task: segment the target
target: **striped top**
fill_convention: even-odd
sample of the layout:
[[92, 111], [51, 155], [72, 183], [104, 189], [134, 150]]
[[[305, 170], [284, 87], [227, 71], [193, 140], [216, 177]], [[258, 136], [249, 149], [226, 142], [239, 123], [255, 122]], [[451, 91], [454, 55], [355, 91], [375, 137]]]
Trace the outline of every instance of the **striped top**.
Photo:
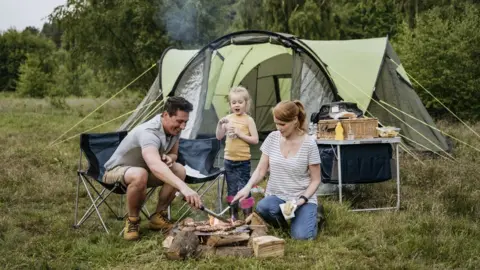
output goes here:
[[[280, 141], [281, 135], [279, 131], [275, 131], [270, 133], [260, 148], [263, 154], [269, 156], [269, 163], [270, 175], [265, 194], [268, 195], [274, 195], [285, 201], [294, 199], [298, 200], [299, 196], [305, 191], [311, 182], [308, 165], [320, 164], [320, 155], [315, 141], [311, 138], [306, 136], [295, 157], [285, 158], [280, 151]], [[317, 204], [316, 192], [309, 198], [309, 203]]]

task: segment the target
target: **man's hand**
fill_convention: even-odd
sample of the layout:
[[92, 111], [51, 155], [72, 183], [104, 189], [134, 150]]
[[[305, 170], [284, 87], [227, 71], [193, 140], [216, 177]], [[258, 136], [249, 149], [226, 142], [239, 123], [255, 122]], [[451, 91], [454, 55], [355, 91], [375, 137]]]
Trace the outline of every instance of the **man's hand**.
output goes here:
[[173, 164], [173, 159], [169, 156], [165, 154], [162, 154], [161, 159], [168, 167], [171, 167]]
[[184, 200], [193, 207], [198, 208], [200, 208], [202, 205], [201, 199], [197, 192], [196, 192], [187, 186], [187, 187], [179, 192], [184, 196]]
[[250, 192], [250, 188], [246, 186], [243, 188], [236, 194], [231, 202], [231, 204], [232, 204], [237, 201], [239, 201], [245, 199], [249, 196]]

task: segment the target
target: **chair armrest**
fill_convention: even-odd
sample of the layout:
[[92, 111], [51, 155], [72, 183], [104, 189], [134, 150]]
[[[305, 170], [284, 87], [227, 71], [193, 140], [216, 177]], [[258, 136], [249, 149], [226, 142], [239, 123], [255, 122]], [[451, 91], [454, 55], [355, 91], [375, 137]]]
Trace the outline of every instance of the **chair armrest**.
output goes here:
[[190, 184], [195, 184], [202, 183], [214, 180], [221, 174], [224, 174], [225, 171], [224, 168], [215, 168], [216, 170], [205, 176], [200, 178], [192, 176], [187, 175], [186, 178], [185, 183]]

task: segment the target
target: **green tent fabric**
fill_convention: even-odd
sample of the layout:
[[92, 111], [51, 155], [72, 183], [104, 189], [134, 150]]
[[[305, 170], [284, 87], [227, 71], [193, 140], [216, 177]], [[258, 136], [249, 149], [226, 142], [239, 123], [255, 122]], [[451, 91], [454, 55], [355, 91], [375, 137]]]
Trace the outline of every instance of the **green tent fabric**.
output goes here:
[[[249, 113], [254, 119], [261, 134], [265, 135], [275, 129], [270, 111], [280, 100], [299, 99], [305, 104], [308, 115], [319, 110], [321, 105], [340, 100], [354, 102], [368, 115], [378, 118], [382, 125], [400, 126], [401, 133], [408, 138], [403, 142], [413, 149], [423, 151], [444, 151], [449, 148], [443, 135], [431, 128], [435, 124], [414, 90], [398, 57], [394, 51], [387, 38], [339, 41], [300, 40], [291, 35], [262, 31], [245, 31], [229, 34], [214, 41], [199, 50], [186, 50], [170, 49], [165, 52], [159, 63], [159, 78], [155, 81], [146, 97], [139, 106], [144, 106], [156, 100], [160, 101], [170, 95], [178, 95], [186, 98], [195, 105], [186, 129], [181, 135], [188, 138], [214, 135], [217, 120], [227, 114], [229, 109], [227, 98], [230, 87], [244, 85], [249, 91], [252, 98], [252, 109]], [[121, 127], [127, 130], [139, 122], [139, 115], [146, 119], [146, 108], [139, 108], [139, 112], [131, 116]], [[150, 115], [156, 110], [150, 109]], [[421, 123], [412, 117], [428, 124]]]
[[345, 100], [356, 102], [359, 108], [363, 110], [367, 109], [373, 93], [384, 55], [387, 41], [386, 37], [373, 39], [342, 41], [317, 41], [305, 40], [304, 42], [325, 62], [338, 90], [339, 95]]

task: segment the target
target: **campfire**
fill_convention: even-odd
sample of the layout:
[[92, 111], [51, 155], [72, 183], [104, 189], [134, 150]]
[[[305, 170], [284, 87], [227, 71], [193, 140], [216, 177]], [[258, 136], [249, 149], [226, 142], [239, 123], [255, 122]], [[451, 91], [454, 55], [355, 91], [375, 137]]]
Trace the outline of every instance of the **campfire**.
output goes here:
[[230, 256], [238, 256], [249, 257], [253, 256], [260, 257], [283, 256], [284, 252], [284, 240], [279, 238], [267, 235], [267, 227], [263, 220], [255, 213], [244, 220], [236, 220], [232, 218], [226, 222], [209, 215], [208, 220], [196, 221], [191, 218], [187, 218], [177, 224], [163, 242], [163, 247], [168, 248], [167, 257], [171, 259], [184, 259], [188, 257]]

